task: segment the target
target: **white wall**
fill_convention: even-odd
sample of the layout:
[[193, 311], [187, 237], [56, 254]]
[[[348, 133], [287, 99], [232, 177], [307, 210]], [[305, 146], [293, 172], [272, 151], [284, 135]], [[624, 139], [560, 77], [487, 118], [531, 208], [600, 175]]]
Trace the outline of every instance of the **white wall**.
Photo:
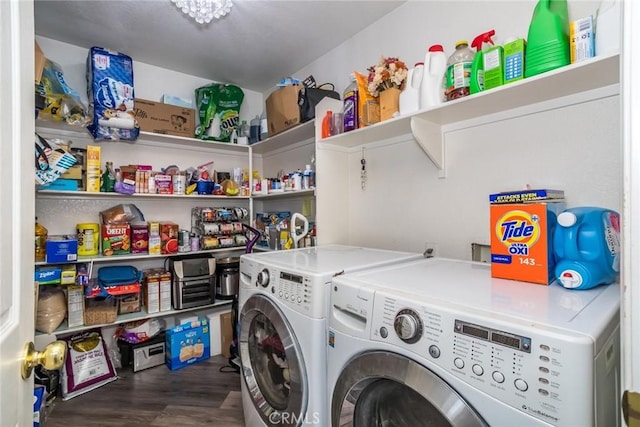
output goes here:
[[[489, 218], [488, 195], [495, 192], [522, 188], [527, 184], [537, 187], [565, 189], [568, 207], [583, 205], [602, 206], [622, 211], [622, 178], [619, 95], [604, 99], [447, 133], [445, 140], [447, 178], [439, 180], [437, 170], [413, 139], [394, 145], [372, 145], [365, 148], [368, 176], [365, 191], [360, 187], [360, 149], [349, 155], [349, 182], [345, 184], [349, 192], [349, 232], [344, 241], [351, 244], [416, 251], [424, 251], [426, 241], [438, 244], [439, 255], [463, 259], [471, 259], [471, 242], [489, 244]], [[397, 56], [409, 63], [417, 61], [429, 45], [440, 42], [450, 54], [457, 39], [471, 38], [494, 27], [497, 41], [509, 35], [526, 36], [534, 5], [534, 1], [464, 2], [410, 1], [294, 75], [300, 78], [312, 73], [318, 81], [332, 81], [340, 88], [347, 87], [349, 74], [354, 69], [362, 72], [382, 55]], [[574, 2], [570, 3], [570, 18], [575, 19], [594, 12], [598, 2]]]

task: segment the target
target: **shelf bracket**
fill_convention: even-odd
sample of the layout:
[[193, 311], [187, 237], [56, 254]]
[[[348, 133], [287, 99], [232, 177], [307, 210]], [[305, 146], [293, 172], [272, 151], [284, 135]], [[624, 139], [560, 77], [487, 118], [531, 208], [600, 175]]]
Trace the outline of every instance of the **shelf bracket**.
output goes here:
[[441, 131], [441, 126], [427, 120], [414, 116], [410, 123], [412, 132], [415, 139], [439, 171], [438, 175], [441, 179], [446, 177], [444, 147], [444, 136]]

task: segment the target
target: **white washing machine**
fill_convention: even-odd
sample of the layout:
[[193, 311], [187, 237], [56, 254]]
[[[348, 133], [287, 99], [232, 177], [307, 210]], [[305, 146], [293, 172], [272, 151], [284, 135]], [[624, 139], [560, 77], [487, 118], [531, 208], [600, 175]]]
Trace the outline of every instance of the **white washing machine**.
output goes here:
[[549, 427], [620, 426], [620, 339], [619, 324], [620, 288], [617, 284], [584, 291], [568, 290], [556, 284], [545, 286], [491, 278], [488, 264], [433, 258], [337, 277], [333, 280], [328, 338], [328, 386], [331, 403], [331, 426], [384, 426], [405, 427], [436, 426]]
[[239, 316], [239, 347], [242, 366], [242, 398], [246, 425], [250, 427], [267, 426], [295, 426], [304, 425], [325, 426], [329, 425], [326, 377], [326, 352], [327, 316], [331, 279], [338, 275], [383, 265], [393, 265], [421, 258], [423, 254], [381, 250], [350, 246], [330, 245], [319, 247], [242, 255], [240, 261]]

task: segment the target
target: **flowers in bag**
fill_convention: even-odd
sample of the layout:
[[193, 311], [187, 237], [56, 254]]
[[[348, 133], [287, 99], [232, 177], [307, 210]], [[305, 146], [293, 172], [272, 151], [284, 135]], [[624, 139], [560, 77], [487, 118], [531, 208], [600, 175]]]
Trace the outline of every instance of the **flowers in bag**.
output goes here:
[[378, 97], [381, 91], [391, 88], [397, 88], [402, 90], [407, 77], [408, 70], [405, 63], [394, 57], [385, 58], [381, 57], [380, 61], [375, 65], [366, 69], [369, 71], [367, 88], [372, 97]]

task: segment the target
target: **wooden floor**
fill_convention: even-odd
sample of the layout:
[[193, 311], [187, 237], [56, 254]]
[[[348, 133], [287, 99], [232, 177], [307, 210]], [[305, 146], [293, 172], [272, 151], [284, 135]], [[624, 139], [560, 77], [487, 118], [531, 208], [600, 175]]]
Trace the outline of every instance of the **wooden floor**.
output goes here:
[[227, 360], [221, 356], [215, 356], [207, 360], [173, 372], [163, 365], [133, 373], [130, 367], [118, 371], [119, 379], [104, 386], [63, 402], [59, 396], [48, 410], [45, 427], [96, 427], [125, 426], [191, 426], [244, 427], [240, 388], [241, 375], [229, 369]]

